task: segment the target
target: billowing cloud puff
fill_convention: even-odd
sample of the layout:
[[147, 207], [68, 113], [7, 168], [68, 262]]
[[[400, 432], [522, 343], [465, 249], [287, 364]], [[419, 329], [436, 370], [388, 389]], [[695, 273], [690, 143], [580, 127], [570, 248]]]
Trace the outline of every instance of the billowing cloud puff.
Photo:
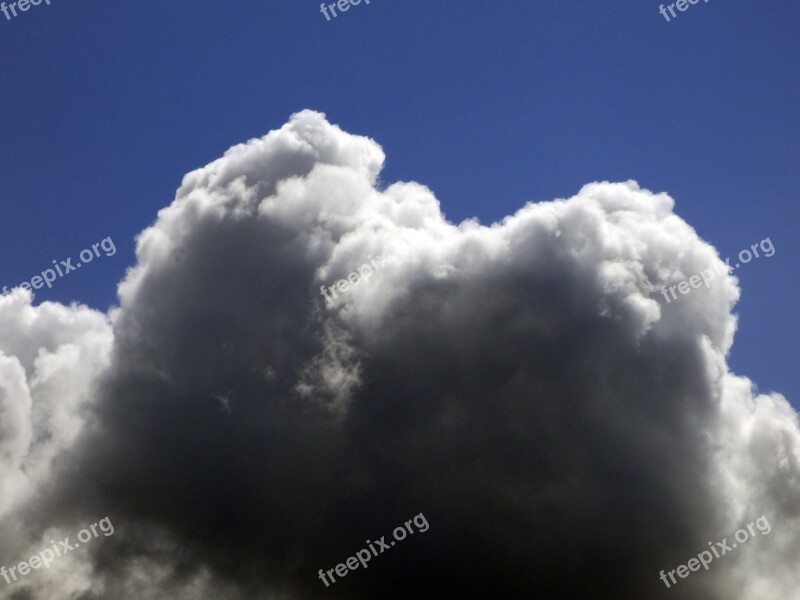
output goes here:
[[[419, 183], [380, 184], [384, 153], [371, 139], [345, 133], [316, 112], [303, 111], [278, 130], [229, 150], [222, 158], [186, 176], [174, 200], [137, 239], [137, 262], [119, 287], [119, 305], [107, 317], [83, 307], [32, 306], [23, 292], [0, 301], [0, 482], [19, 500], [2, 505], [0, 557], [7, 566], [44, 546], [54, 530], [66, 535], [108, 514], [117, 532], [7, 587], [0, 580], [0, 598], [181, 598], [262, 599], [482, 597], [613, 598], [787, 599], [798, 589], [800, 434], [796, 413], [780, 394], [756, 395], [750, 381], [729, 371], [726, 362], [736, 327], [737, 281], [727, 274], [669, 303], [662, 290], [706, 269], [725, 270], [717, 252], [674, 213], [674, 200], [630, 183], [590, 183], [571, 198], [527, 205], [497, 224], [447, 222], [432, 191]], [[317, 576], [421, 512], [431, 525], [327, 587]], [[678, 567], [763, 514], [772, 528], [667, 589], [658, 573]]]
[[0, 517], [28, 498], [33, 481], [45, 478], [56, 455], [72, 443], [83, 426], [81, 410], [91, 394], [91, 386], [96, 377], [107, 368], [112, 341], [111, 329], [106, 316], [83, 306], [74, 305], [69, 307], [47, 302], [35, 308], [31, 306], [31, 293], [16, 289], [12, 294], [0, 298], [0, 434]]

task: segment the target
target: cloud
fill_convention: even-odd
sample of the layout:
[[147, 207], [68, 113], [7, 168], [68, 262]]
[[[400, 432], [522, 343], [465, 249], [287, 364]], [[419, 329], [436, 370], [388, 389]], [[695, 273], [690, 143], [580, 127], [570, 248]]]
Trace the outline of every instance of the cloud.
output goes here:
[[0, 434], [0, 519], [17, 504], [27, 499], [35, 481], [46, 478], [53, 458], [72, 443], [81, 429], [84, 418], [81, 413], [93, 381], [108, 365], [108, 356], [113, 339], [107, 316], [86, 307], [75, 305], [68, 307], [46, 301], [37, 307], [31, 306], [32, 296], [30, 292], [16, 290], [11, 294], [0, 298]]
[[[571, 198], [526, 205], [497, 224], [448, 223], [432, 191], [417, 183], [380, 184], [384, 154], [377, 142], [342, 131], [317, 112], [302, 111], [278, 130], [233, 148], [217, 161], [186, 175], [175, 199], [137, 239], [137, 262], [119, 286], [119, 305], [106, 316], [83, 306], [32, 305], [25, 291], [1, 300], [0, 481], [18, 491], [1, 522], [3, 564], [25, 559], [51, 527], [68, 533], [109, 514], [117, 533], [72, 556], [68, 585], [49, 571], [0, 590], [0, 598], [206, 598], [521, 597], [534, 591], [546, 597], [665, 598], [676, 593], [695, 598], [784, 599], [797, 589], [800, 430], [795, 412], [780, 394], [756, 394], [750, 380], [730, 372], [725, 361], [736, 329], [737, 279], [728, 275], [669, 304], [659, 291], [707, 268], [723, 269], [718, 253], [675, 213], [672, 198], [645, 190], [634, 182], [589, 184]], [[764, 513], [774, 529], [666, 591], [658, 577]], [[327, 589], [316, 577], [319, 568], [328, 570], [421, 511], [431, 526]], [[392, 260], [327, 304], [320, 293], [380, 255]]]

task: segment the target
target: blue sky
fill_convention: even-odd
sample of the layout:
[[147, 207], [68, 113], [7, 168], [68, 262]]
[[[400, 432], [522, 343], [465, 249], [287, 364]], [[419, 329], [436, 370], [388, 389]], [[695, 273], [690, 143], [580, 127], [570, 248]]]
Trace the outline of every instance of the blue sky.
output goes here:
[[384, 181], [415, 180], [432, 187], [451, 221], [477, 216], [486, 224], [516, 210], [526, 201], [571, 196], [587, 181], [636, 179], [644, 188], [668, 192], [677, 199], [676, 211], [728, 257], [769, 235], [778, 251], [737, 271], [743, 292], [739, 305], [740, 327], [730, 362], [733, 369], [754, 379], [762, 390], [780, 390], [798, 407], [800, 391], [794, 347], [799, 321], [792, 304], [798, 292], [797, 191], [800, 187], [800, 104], [798, 23], [800, 4], [787, 0], [762, 5], [736, 0], [700, 2], [667, 24], [652, 1], [509, 3], [371, 0], [328, 22], [319, 11], [319, 2], [291, 0], [231, 3], [178, 0], [158, 3], [51, 0], [9, 21], [0, 15], [0, 160], [3, 176], [3, 234], [0, 238], [0, 285], [13, 286], [110, 235], [120, 251], [38, 293], [36, 300], [81, 301], [102, 309], [115, 302], [115, 284], [133, 262], [133, 238], [170, 201], [184, 174], [220, 156], [230, 146], [283, 125], [291, 113], [307, 107], [321, 111], [348, 131], [369, 135], [383, 145], [388, 157]]

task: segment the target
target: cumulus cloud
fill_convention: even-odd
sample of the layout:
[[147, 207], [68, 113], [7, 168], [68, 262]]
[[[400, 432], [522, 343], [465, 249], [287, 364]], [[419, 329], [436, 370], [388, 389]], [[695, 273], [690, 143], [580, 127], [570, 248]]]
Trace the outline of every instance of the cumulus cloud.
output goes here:
[[[244, 598], [283, 599], [525, 596], [625, 598], [785, 599], [798, 589], [800, 434], [796, 413], [780, 394], [756, 394], [750, 380], [730, 372], [725, 361], [736, 330], [737, 281], [730, 274], [669, 304], [659, 291], [707, 268], [724, 269], [716, 250], [675, 214], [673, 199], [630, 182], [588, 184], [573, 197], [524, 206], [498, 223], [448, 222], [431, 190], [419, 183], [380, 183], [384, 152], [372, 139], [346, 133], [314, 111], [302, 111], [280, 129], [231, 149], [220, 159], [186, 176], [173, 201], [137, 239], [137, 262], [119, 286], [119, 306], [106, 315], [82, 306], [33, 305], [24, 291], [0, 300], [0, 534], [0, 558], [8, 566], [42, 547], [51, 528], [68, 533], [109, 514], [117, 533], [67, 557], [57, 568], [0, 588], [0, 599]], [[764, 513], [774, 528], [668, 590], [658, 577]], [[431, 526], [327, 588], [316, 576], [421, 511]], [[392, 259], [344, 290], [338, 283], [380, 255]], [[321, 285], [338, 290], [329, 304], [320, 295]]]

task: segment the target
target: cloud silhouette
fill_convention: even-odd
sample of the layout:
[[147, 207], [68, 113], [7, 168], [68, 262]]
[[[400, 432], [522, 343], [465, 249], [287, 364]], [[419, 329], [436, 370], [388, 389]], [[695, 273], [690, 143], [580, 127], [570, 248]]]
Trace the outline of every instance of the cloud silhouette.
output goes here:
[[[67, 535], [108, 514], [117, 532], [12, 585], [0, 584], [0, 598], [82, 599], [195, 598], [247, 599], [487, 597], [616, 598], [786, 599], [798, 588], [800, 441], [797, 414], [780, 394], [757, 394], [750, 380], [730, 372], [725, 361], [736, 329], [737, 280], [728, 274], [672, 304], [659, 291], [707, 268], [724, 269], [716, 250], [673, 212], [674, 200], [628, 183], [589, 183], [572, 198], [528, 204], [496, 224], [449, 223], [430, 189], [417, 183], [380, 184], [384, 153], [374, 140], [344, 132], [317, 112], [303, 110], [278, 130], [230, 149], [222, 158], [185, 176], [174, 200], [137, 239], [137, 262], [119, 286], [119, 306], [105, 315], [84, 306], [32, 305], [28, 291], [0, 299], [0, 484], [6, 492], [0, 515], [0, 558], [6, 566], [30, 556], [57, 532]], [[774, 529], [667, 590], [659, 577], [763, 513]], [[422, 511], [430, 528], [327, 588], [316, 576]], [[339, 285], [379, 255], [390, 258], [381, 268]], [[322, 287], [339, 292], [327, 303]]]

